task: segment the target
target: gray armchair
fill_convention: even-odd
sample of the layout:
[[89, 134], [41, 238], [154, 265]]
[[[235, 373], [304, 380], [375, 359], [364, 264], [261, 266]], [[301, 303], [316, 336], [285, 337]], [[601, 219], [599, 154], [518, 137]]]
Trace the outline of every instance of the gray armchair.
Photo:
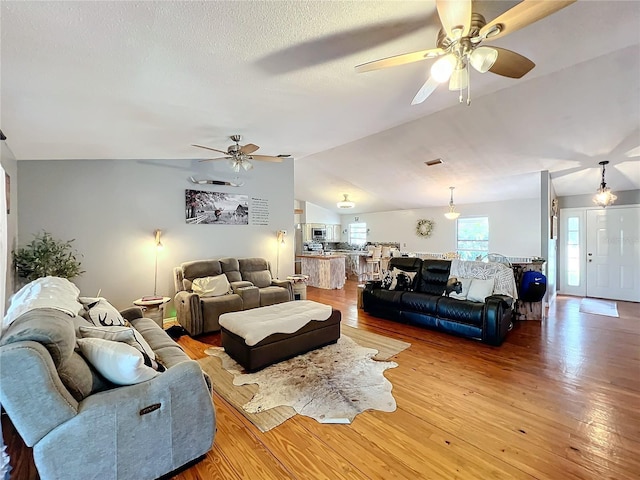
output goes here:
[[128, 480], [155, 479], [172, 471], [205, 454], [211, 448], [215, 433], [215, 413], [209, 387], [198, 363], [189, 359], [176, 343], [152, 320], [143, 317], [140, 309], [132, 308], [122, 313], [142, 335], [168, 369], [147, 382], [117, 387], [101, 377], [75, 349], [76, 339], [74, 319], [55, 309], [38, 309], [25, 313], [9, 326], [0, 340], [0, 401], [25, 443], [33, 448], [34, 461], [41, 479], [97, 479]]
[[[244, 310], [293, 300], [292, 282], [272, 280], [269, 263], [261, 258], [238, 259], [228, 257], [215, 260], [201, 260], [182, 263], [179, 267], [174, 267], [174, 284], [176, 291], [174, 300], [178, 322], [192, 335], [220, 331], [219, 316], [225, 313]], [[197, 278], [212, 277], [223, 274], [226, 276], [233, 292], [222, 296], [202, 297], [193, 291], [193, 281]]]

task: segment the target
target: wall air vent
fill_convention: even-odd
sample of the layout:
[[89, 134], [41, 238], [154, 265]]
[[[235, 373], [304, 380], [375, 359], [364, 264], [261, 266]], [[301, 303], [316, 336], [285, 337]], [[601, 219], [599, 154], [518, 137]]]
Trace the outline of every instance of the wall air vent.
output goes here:
[[438, 158], [433, 160], [424, 162], [427, 166], [433, 166], [438, 165], [444, 163], [442, 159], [440, 158]]

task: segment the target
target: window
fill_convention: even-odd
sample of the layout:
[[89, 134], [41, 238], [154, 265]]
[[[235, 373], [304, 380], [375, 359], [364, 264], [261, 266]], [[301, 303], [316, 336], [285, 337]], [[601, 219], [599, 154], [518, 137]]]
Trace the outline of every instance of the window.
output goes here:
[[472, 217], [468, 218], [457, 218], [457, 250], [462, 260], [474, 260], [485, 255], [489, 252], [489, 230], [488, 217]]
[[580, 226], [579, 217], [570, 216], [567, 220], [567, 238], [566, 242], [567, 254], [567, 285], [572, 286], [580, 286], [580, 237], [579, 233]]
[[348, 231], [348, 242], [353, 245], [363, 246], [366, 242], [366, 236], [367, 230], [366, 223], [350, 223]]

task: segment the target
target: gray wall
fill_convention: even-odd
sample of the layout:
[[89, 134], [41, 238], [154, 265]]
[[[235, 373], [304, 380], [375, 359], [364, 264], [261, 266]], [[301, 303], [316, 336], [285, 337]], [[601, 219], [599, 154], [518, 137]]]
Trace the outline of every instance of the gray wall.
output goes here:
[[[276, 231], [284, 228], [293, 234], [293, 174], [293, 159], [287, 159], [282, 163], [254, 162], [255, 169], [240, 174], [241, 187], [195, 185], [188, 180], [189, 176], [233, 181], [235, 174], [224, 161], [203, 163], [188, 160], [18, 161], [19, 187], [19, 237], [21, 245], [30, 242], [36, 232], [46, 230], [62, 240], [75, 239], [74, 246], [83, 255], [82, 262], [85, 273], [74, 280], [84, 295], [95, 295], [98, 290], [118, 308], [126, 307], [136, 298], [153, 293], [155, 251], [153, 231], [161, 228], [164, 248], [159, 254], [158, 277], [158, 294], [172, 297], [174, 293], [172, 269], [183, 261], [228, 256], [244, 257], [255, 256], [267, 258], [272, 264], [272, 273], [276, 273], [277, 244]], [[268, 225], [253, 225], [251, 219], [249, 225], [190, 225], [185, 222], [185, 189], [236, 193], [269, 201]], [[280, 251], [280, 277], [293, 273], [293, 236]]]
[[[14, 155], [6, 141], [0, 141], [0, 161], [5, 171], [10, 177], [10, 212], [7, 216], [7, 231], [1, 234], [6, 235], [7, 253], [7, 269], [6, 278], [1, 280], [5, 282], [5, 296], [7, 301], [14, 290], [14, 278], [12, 252], [16, 247], [18, 239], [18, 176], [17, 163]], [[5, 302], [5, 310], [8, 305], [8, 301]], [[6, 215], [5, 211], [0, 213]], [[1, 312], [3, 317], [5, 312]], [[0, 179], [1, 182], [6, 180]]]

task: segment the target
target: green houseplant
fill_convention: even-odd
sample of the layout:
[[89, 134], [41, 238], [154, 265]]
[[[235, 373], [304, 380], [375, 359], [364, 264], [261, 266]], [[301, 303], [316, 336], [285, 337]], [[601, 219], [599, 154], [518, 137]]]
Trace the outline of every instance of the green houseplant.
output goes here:
[[81, 263], [77, 258], [78, 254], [71, 244], [75, 239], [64, 241], [53, 238], [50, 233], [44, 231], [35, 235], [34, 240], [27, 245], [18, 249], [13, 252], [13, 258], [19, 277], [32, 281], [38, 278], [48, 276], [54, 276], [71, 279], [85, 272], [81, 268]]

